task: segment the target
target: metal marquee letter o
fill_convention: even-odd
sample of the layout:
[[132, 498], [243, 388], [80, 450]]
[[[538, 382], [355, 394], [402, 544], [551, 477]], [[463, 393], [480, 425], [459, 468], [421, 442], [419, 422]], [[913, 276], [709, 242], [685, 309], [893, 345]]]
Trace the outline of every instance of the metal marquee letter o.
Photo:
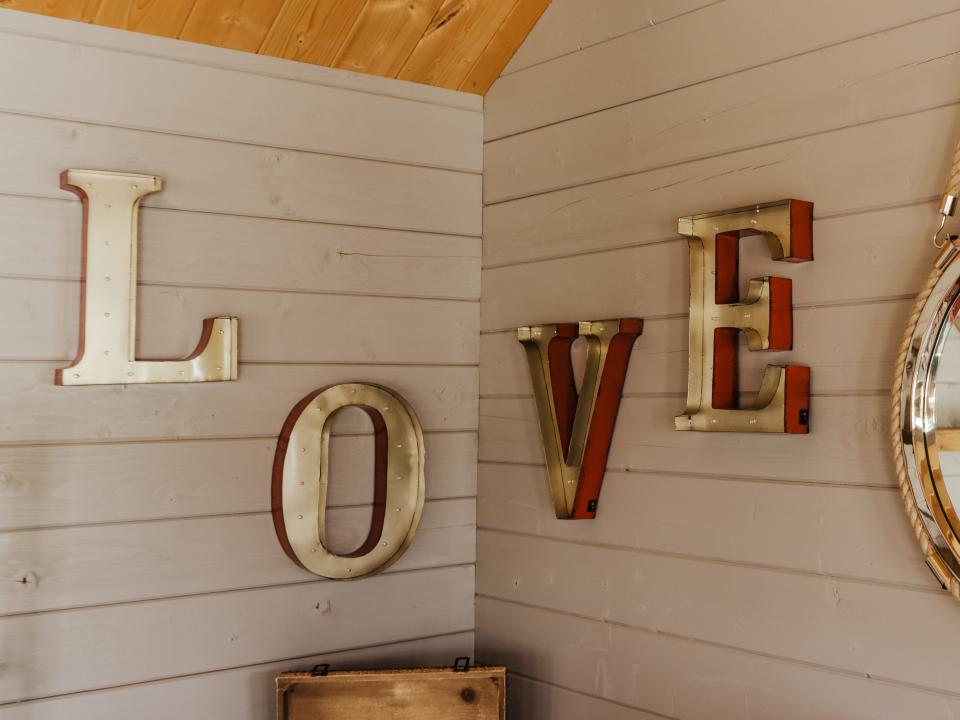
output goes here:
[[[401, 396], [386, 387], [362, 383], [349, 383], [325, 387], [305, 397], [291, 411], [280, 434], [274, 462], [272, 492], [272, 513], [279, 540], [289, 557], [308, 571], [330, 579], [356, 579], [382, 571], [400, 558], [412, 541], [420, 520], [424, 499], [424, 448], [421, 425], [412, 408]], [[375, 456], [373, 517], [367, 539], [355, 552], [338, 556], [327, 549], [325, 539], [327, 492], [329, 480], [329, 444], [331, 421], [334, 414], [344, 407], [359, 407], [367, 413], [374, 426]]]

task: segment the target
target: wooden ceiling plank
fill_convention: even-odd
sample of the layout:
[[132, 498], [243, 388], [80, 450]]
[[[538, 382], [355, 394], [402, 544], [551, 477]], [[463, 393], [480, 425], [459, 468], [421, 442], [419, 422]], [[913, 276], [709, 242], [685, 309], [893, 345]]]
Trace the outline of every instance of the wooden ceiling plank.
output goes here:
[[443, 4], [443, 0], [368, 0], [342, 50], [335, 59], [334, 66], [347, 70], [388, 77], [396, 77]]
[[97, 24], [149, 34], [174, 38], [179, 37], [196, 0], [107, 0], [101, 4], [94, 21]]
[[446, 0], [398, 75], [400, 79], [430, 84], [453, 89], [458, 88], [520, 0]]
[[38, 14], [44, 14], [43, 0], [0, 0], [0, 9], [7, 9], [16, 10]]
[[180, 39], [238, 50], [257, 52], [283, 5], [283, 0], [200, 0], [194, 6], [180, 34]]
[[39, 12], [49, 16], [78, 21], [92, 23], [104, 0], [38, 0], [34, 5], [40, 6]]
[[484, 95], [535, 24], [551, 0], [0, 0], [0, 7], [207, 44], [387, 77], [391, 77]]
[[367, 0], [287, 0], [259, 49], [260, 54], [276, 56], [321, 65], [331, 66], [347, 39], [365, 5]]
[[519, 0], [481, 55], [457, 89], [476, 94], [485, 95], [532, 29], [549, 4], [551, 0]]

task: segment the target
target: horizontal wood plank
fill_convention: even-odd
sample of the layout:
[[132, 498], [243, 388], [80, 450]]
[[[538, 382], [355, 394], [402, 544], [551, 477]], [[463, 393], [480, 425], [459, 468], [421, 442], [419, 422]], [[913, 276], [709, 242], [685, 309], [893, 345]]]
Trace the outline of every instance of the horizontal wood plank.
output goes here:
[[[667, 240], [677, 237], [677, 217], [790, 197], [813, 201], [817, 218], [919, 203], [939, 196], [949, 163], [949, 152], [960, 113], [960, 106], [952, 106], [808, 137], [487, 207], [484, 213], [484, 264], [491, 267]], [[882, 182], [863, 183], [865, 177], [882, 178]], [[934, 215], [927, 226], [917, 231], [933, 230]]]
[[[502, 77], [486, 98], [485, 132], [487, 139], [498, 138], [741, 71], [865, 35], [874, 33], [957, 9], [950, 0], [930, 0], [921, 4], [875, 7], [867, 14], [856, 4], [838, 6], [825, 0], [812, 0], [801, 5], [785, 0], [743, 0], [719, 3], [660, 26], [629, 35]], [[745, 18], [750, 17], [749, 42], [733, 41]], [[678, 38], [686, 38], [683, 52], [678, 54]]]
[[[887, 394], [816, 397], [810, 409], [810, 435], [691, 432], [677, 432], [672, 419], [683, 411], [684, 396], [626, 398], [622, 402], [609, 458], [609, 468], [766, 478], [774, 467], [777, 479], [893, 487], [896, 483], [889, 443], [889, 400]], [[480, 460], [541, 465], [543, 459], [533, 399], [483, 399], [480, 407]]]
[[[479, 172], [482, 168], [481, 148], [482, 116], [472, 111], [318, 85], [125, 52], [66, 44], [58, 41], [2, 32], [0, 23], [0, 63], [11, 65], [30, 56], [30, 84], [9, 73], [0, 78], [0, 109], [4, 111], [284, 148]], [[150, 92], [141, 92], [142, 83], [149, 82]], [[32, 91], [38, 86], [46, 88], [42, 94]], [[382, 115], [389, 114], [393, 121], [385, 123]], [[189, 103], [190, 112], [184, 114], [185, 103]], [[139, 101], [129, 102], [133, 94]]]
[[[689, 254], [685, 238], [521, 265], [485, 270], [483, 279], [485, 292], [481, 302], [482, 331], [503, 330], [533, 323], [632, 316], [659, 317], [686, 313], [689, 306]], [[745, 297], [750, 277], [786, 276], [793, 281], [792, 294], [794, 307], [803, 308], [827, 304], [851, 303], [913, 296], [927, 277], [935, 252], [925, 231], [937, 214], [932, 202], [874, 212], [823, 218], [813, 222], [814, 261], [797, 264], [772, 261], [766, 244], [758, 237], [743, 239], [740, 244], [740, 294]], [[587, 292], [571, 293], [566, 290], [574, 283], [583, 283]]]
[[[140, 214], [139, 245], [139, 279], [141, 283], [186, 286], [222, 287], [363, 295], [478, 299], [480, 294], [479, 270], [480, 242], [479, 238], [182, 211], [145, 207]], [[1, 276], [58, 279], [79, 279], [81, 271], [81, 204], [65, 195], [61, 199], [0, 196], [0, 250], [5, 260]]]
[[507, 696], [509, 716], [521, 717], [530, 720], [578, 720], [585, 717], [601, 717], [605, 720], [663, 720], [663, 715], [647, 713], [627, 705], [598, 699], [594, 696], [574, 691], [522, 676], [510, 672], [508, 676], [508, 684], [512, 691]]
[[[905, 328], [911, 305], [910, 299], [862, 305], [814, 306], [796, 309], [794, 313], [794, 345], [792, 351], [750, 351], [742, 335], [739, 350], [739, 386], [742, 393], [758, 392], [766, 365], [800, 364], [812, 368], [811, 390], [814, 395], [869, 392], [882, 393], [889, 388], [896, 358], [896, 350]], [[645, 320], [643, 334], [634, 345], [623, 392], [627, 396], [674, 394], [685, 396], [687, 388], [689, 320], [685, 317]], [[481, 394], [488, 398], [523, 396], [532, 397], [529, 369], [514, 331], [483, 335], [482, 340]], [[586, 346], [577, 346], [575, 355], [583, 356]]]
[[[90, 445], [49, 445], [0, 448], [0, 530], [260, 512], [270, 510], [269, 486], [276, 444], [274, 437], [244, 439], [142, 443], [101, 443]], [[427, 433], [425, 437], [426, 455], [426, 495], [428, 499], [467, 497], [476, 495], [477, 434], [469, 433]], [[330, 507], [367, 503], [372, 497], [373, 446], [370, 436], [331, 437], [331, 478], [328, 501]]]
[[[239, 317], [239, 356], [242, 362], [318, 362], [474, 364], [478, 354], [477, 321], [478, 305], [472, 302], [287, 293], [161, 286], [150, 286], [139, 289], [137, 353], [141, 359], [187, 358], [197, 345], [204, 318], [228, 315]], [[0, 318], [0, 334], [6, 339], [0, 354], [1, 360], [71, 360], [78, 345], [81, 294], [79, 281], [0, 279], [0, 305], [8, 309]]]
[[[301, 63], [292, 63], [284, 59], [233, 51], [201, 44], [182, 42], [166, 38], [122, 31], [110, 28], [69, 22], [26, 12], [0, 13], [0, 26], [3, 32], [139, 55], [168, 59], [197, 66], [219, 68], [282, 80], [292, 80], [305, 84], [344, 89], [376, 95], [417, 101], [438, 106], [465, 109], [478, 113], [483, 112], [483, 99], [475, 95], [429, 86]], [[39, 5], [33, 5], [29, 10], [43, 12]], [[12, 0], [20, 5], [28, 0]]]
[[[953, 641], [942, 629], [955, 620], [955, 601], [946, 591], [926, 592], [737, 566], [536, 539], [519, 542], [512, 536], [480, 531], [478, 554], [498, 561], [478, 564], [477, 593], [646, 629], [792, 659], [857, 674], [872, 675], [954, 693], [960, 683], [945, 660], [953, 654]], [[902, 613], [912, 618], [911, 623], [891, 624], [891, 618]], [[900, 649], [899, 653], [884, 652], [892, 643]]]
[[276, 706], [275, 677], [282, 672], [311, 670], [315, 664], [325, 662], [337, 670], [399, 667], [446, 666], [451, 658], [463, 655], [473, 655], [473, 632], [465, 632], [353, 650], [294, 658], [209, 673], [14, 704], [0, 707], [0, 717], [4, 720], [75, 720], [79, 717], [104, 717], [117, 713], [146, 720], [168, 720], [172, 715], [181, 720], [261, 720], [274, 714]]
[[675, 17], [710, 5], [715, 0], [607, 0], [602, 6], [594, 3], [582, 3], [577, 0], [552, 0], [551, 4], [505, 68], [503, 74], [508, 75], [512, 73], [626, 34], [656, 26]]
[[960, 71], [960, 11], [859, 39], [692, 86], [487, 144], [485, 148], [485, 200], [494, 202], [665, 166], [941, 106], [960, 100], [960, 89], [952, 81]]
[[165, 189], [144, 199], [144, 206], [209, 212], [472, 235], [479, 235], [481, 179], [478, 175], [296, 151], [0, 113], [0, 134], [15, 141], [4, 144], [0, 160], [6, 171], [0, 179], [0, 194], [65, 197], [59, 187], [59, 173], [66, 168], [88, 168], [156, 174], [166, 178]]
[[[340, 382], [363, 381], [389, 385], [412, 404], [425, 430], [474, 430], [477, 423], [477, 373], [476, 368], [446, 367], [299, 365], [241, 365], [239, 381], [193, 384], [186, 393], [182, 384], [81, 387], [56, 387], [52, 381], [56, 363], [4, 363], [0, 375], [0, 397], [5, 408], [0, 424], [0, 444], [27, 444], [41, 442], [243, 437], [276, 435], [294, 405], [312, 390]], [[344, 425], [343, 430], [365, 432], [369, 421], [361, 414], [355, 417], [359, 422]]]
[[[472, 629], [473, 566], [465, 566], [387, 574], [360, 582], [344, 583], [319, 582], [39, 614], [0, 618], [0, 633], [6, 653], [15, 653], [18, 660], [0, 678], [0, 701], [7, 702], [121, 685], [316, 654]], [[384, 612], [384, 598], [390, 598], [391, 612]], [[151, 652], [133, 652], [135, 648], [150, 648]]]
[[[0, 596], [0, 614], [26, 613], [249, 588], [309, 582], [317, 578], [288, 559], [276, 537], [269, 511], [248, 515], [0, 533], [0, 554], [5, 558], [2, 581], [11, 590]], [[427, 501], [414, 542], [390, 571], [397, 571], [473, 563], [475, 558], [474, 503], [473, 499]], [[362, 544], [369, 530], [369, 508], [331, 508], [327, 515], [330, 549], [351, 552]], [[269, 486], [269, 476], [264, 478], [264, 495]]]
[[[516, 672], [665, 716], [704, 720], [717, 717], [718, 708], [735, 717], [759, 716], [798, 720], [814, 717], [842, 717], [854, 720], [900, 720], [915, 714], [933, 720], [949, 720], [960, 708], [957, 697], [860, 675], [842, 674], [805, 664], [795, 663], [680, 638], [661, 632], [638, 631], [593, 618], [580, 618], [500, 602], [482, 597], [478, 599], [478, 656], [485, 662], [503, 662]], [[700, 586], [699, 596], [708, 597], [713, 587]]]
[[[650, 473], [607, 472], [598, 507], [598, 522], [578, 523], [555, 520], [548, 494], [544, 467], [497, 464], [481, 464], [477, 523], [480, 527], [520, 534], [514, 541], [519, 546], [531, 535], [600, 547], [614, 546], [668, 556], [679, 555], [817, 574], [859, 578], [935, 589], [935, 579], [923, 562], [910, 525], [902, 515], [901, 500], [894, 488], [873, 488], [714, 477], [704, 474], [683, 475], [667, 471]], [[482, 562], [497, 562], [489, 553]]]

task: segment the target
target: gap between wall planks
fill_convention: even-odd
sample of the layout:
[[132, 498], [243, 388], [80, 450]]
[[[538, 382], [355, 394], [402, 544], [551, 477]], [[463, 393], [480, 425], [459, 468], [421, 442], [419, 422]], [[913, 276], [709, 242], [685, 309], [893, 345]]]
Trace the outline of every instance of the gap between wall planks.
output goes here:
[[0, 0], [2, 7], [288, 59], [484, 95], [551, 0], [262, 0], [254, 3], [241, 0], [156, 0], [134, 4], [127, 0]]
[[[864, 21], [859, 4], [799, 6], [778, 2], [687, 3], [675, 16], [655, 0], [644, 0], [600, 19], [576, 1], [556, 0], [486, 100], [484, 251], [482, 312], [478, 602], [478, 654], [508, 664], [527, 679], [513, 698], [526, 717], [554, 717], [572, 696], [585, 714], [648, 712], [670, 717], [763, 716], [951, 717], [959, 687], [946, 669], [958, 609], [928, 573], [901, 510], [889, 457], [888, 387], [906, 313], [934, 255], [928, 239], [960, 115], [957, 6], [937, 0], [893, 8]], [[770, 261], [761, 245], [745, 241], [741, 279], [772, 273], [793, 278], [798, 343], [791, 355], [741, 352], [743, 388], [755, 391], [762, 364], [785, 360], [814, 365], [812, 434], [806, 444], [748, 437], [677, 437], [669, 420], [683, 408], [687, 336], [687, 244], [676, 236], [677, 216], [788, 196], [816, 201], [815, 262], [798, 269]], [[597, 523], [572, 525], [551, 520], [529, 380], [514, 332], [519, 324], [639, 315], [648, 322], [635, 348]], [[888, 619], [903, 612], [924, 617], [918, 637], [896, 633]], [[635, 72], [665, 55], [675, 59], [660, 72]], [[753, 32], [796, 27], [783, 42]], [[652, 26], [633, 20], [647, 11], [659, 18]], [[748, 16], [751, 41], [736, 42]], [[574, 282], [587, 282], [586, 293], [564, 292]]]

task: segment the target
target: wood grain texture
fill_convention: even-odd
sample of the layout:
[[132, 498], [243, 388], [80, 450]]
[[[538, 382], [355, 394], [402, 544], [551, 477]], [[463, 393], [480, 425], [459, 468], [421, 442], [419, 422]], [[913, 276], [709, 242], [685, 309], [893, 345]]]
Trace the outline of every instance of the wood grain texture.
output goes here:
[[474, 0], [445, 0], [397, 75], [399, 79], [417, 80], [448, 87], [460, 87], [472, 68], [486, 49], [491, 37], [495, 36], [519, 2], [478, 2]]
[[0, 6], [4, 9], [9, 9], [34, 13], [44, 13], [44, 4], [43, 0], [0, 0]]
[[[270, 477], [276, 444], [275, 437], [217, 440], [49, 445], [0, 448], [0, 527], [2, 531], [24, 529], [266, 512], [271, 508], [264, 478]], [[426, 460], [426, 498], [430, 500], [476, 496], [476, 433], [427, 433], [425, 440], [430, 450]], [[331, 438], [329, 501], [330, 507], [359, 506], [372, 502], [373, 453], [371, 437], [365, 434], [337, 435]], [[339, 432], [339, 421], [332, 431]]]
[[[503, 74], [507, 75], [530, 66], [542, 63], [563, 55], [573, 53], [614, 38], [657, 26], [674, 18], [713, 4], [717, 0], [606, 0], [602, 3], [585, 3], [578, 0], [553, 0], [548, 10], [538, 22], [503, 70]], [[532, 2], [522, 5], [536, 5]]]
[[[941, 720], [949, 720], [960, 708], [954, 695], [887, 682], [884, 678], [846, 674], [777, 657], [765, 657], [722, 646], [694, 641], [666, 633], [637, 630], [599, 619], [556, 613], [480, 597], [477, 602], [478, 622], [482, 630], [477, 637], [479, 657], [500, 659], [518, 673], [665, 717], [707, 720], [721, 713], [736, 718], [754, 715], [799, 720], [812, 717], [842, 717], [857, 720], [895, 720], [914, 715]], [[588, 704], [592, 716], [607, 708], [602, 701]]]
[[169, 720], [171, 714], [183, 720], [261, 720], [275, 713], [275, 676], [284, 671], [308, 671], [317, 663], [326, 662], [338, 669], [372, 669], [385, 666], [396, 667], [441, 666], [449, 664], [451, 658], [473, 653], [473, 632], [463, 632], [366, 648], [293, 658], [218, 671], [198, 676], [189, 676], [21, 703], [0, 708], [0, 716], [5, 720], [75, 720], [79, 717], [104, 717], [115, 713], [150, 720]]
[[268, 31], [273, 25], [282, 5], [282, 0], [206, 0], [195, 3], [179, 35], [180, 39], [203, 43], [238, 50], [256, 52], [261, 46]]
[[[298, 669], [321, 653], [357, 649], [368, 664], [435, 659], [440, 651], [472, 655], [478, 395], [481, 117], [476, 104], [441, 90], [312, 68], [159, 38], [6, 11], [0, 14], [0, 54], [25, 69], [0, 89], [0, 124], [7, 122], [0, 179], [0, 289], [15, 359], [0, 357], [0, 500], [1, 638], [4, 660], [0, 717], [142, 717], [148, 714], [261, 717], [270, 705], [262, 681], [280, 669]], [[388, 576], [338, 589], [293, 565], [279, 547], [270, 517], [269, 481], [277, 434], [292, 405], [320, 386], [353, 380], [385, 383], [409, 399], [424, 425], [427, 460], [426, 510], [414, 544]], [[174, 201], [144, 208], [140, 220], [139, 354], [169, 356], [190, 351], [204, 315], [234, 312], [243, 318], [240, 381], [199, 385], [84, 388], [75, 394], [53, 385], [53, 371], [75, 350], [81, 274], [81, 207], [57, 189], [57, 174], [68, 165], [118, 169], [149, 166], [164, 176]], [[328, 542], [335, 551], [348, 552], [368, 533], [373, 497], [372, 440], [367, 416], [347, 409], [333, 421]], [[215, 3], [196, 8], [195, 23], [218, 17], [216, 44], [250, 43], [264, 28], [237, 20], [253, 3]], [[148, 24], [155, 4], [139, 2], [134, 8]]]
[[531, 720], [576, 720], [593, 714], [606, 720], [663, 720], [663, 715], [648, 713], [628, 705], [600, 699], [593, 695], [574, 691], [520, 675], [512, 671], [509, 676], [508, 716], [527, 718]]
[[[883, 209], [928, 201], [939, 196], [949, 163], [949, 152], [938, 149], [950, 146], [960, 113], [958, 104], [691, 162], [486, 207], [484, 214], [484, 265], [496, 266], [566, 256], [676, 238], [676, 219], [684, 214], [741, 206], [765, 200], [795, 196], [815, 199], [815, 218]], [[872, 185], [861, 182], [864, 177], [883, 177], [885, 182]], [[917, 235], [926, 235], [926, 228], [920, 228]], [[908, 165], [912, 173], [899, 172]]]
[[[865, 2], [813, 9], [749, 0], [715, 3], [609, 3], [603, 7], [557, 0], [486, 100], [484, 263], [482, 304], [478, 605], [478, 654], [486, 662], [505, 662], [525, 680], [514, 686], [514, 704], [527, 717], [561, 717], [568, 702], [583, 716], [851, 718], [950, 717], [957, 685], [943, 664], [960, 615], [926, 568], [902, 510], [889, 457], [888, 384], [910, 301], [929, 269], [933, 253], [928, 240], [960, 113], [956, 81], [957, 9], [935, 0], [864, 19]], [[789, 353], [753, 353], [740, 346], [742, 400], [749, 400], [765, 363], [801, 363], [812, 367], [811, 435], [804, 437], [674, 432], [672, 419], [683, 407], [687, 365], [688, 249], [676, 232], [676, 217], [783, 197], [801, 197], [815, 202], [814, 261], [798, 267], [770, 261], [760, 243], [743, 242], [741, 293], [748, 278], [775, 274], [793, 280], [795, 346]], [[596, 522], [572, 523], [552, 519], [529, 379], [514, 328], [535, 322], [644, 316], [646, 330], [635, 346]], [[908, 638], [889, 623], [904, 613], [930, 622]], [[644, 23], [648, 10], [664, 20]]]
[[[607, 467], [614, 469], [695, 473], [711, 473], [751, 478], [768, 478], [771, 464], [777, 468], [776, 479], [787, 481], [831, 482], [891, 487], [895, 484], [888, 455], [887, 396], [883, 395], [817, 397], [811, 408], [811, 434], [808, 442], [780, 435], [760, 436], [754, 434], [678, 433], [673, 429], [672, 418], [683, 410], [684, 396], [679, 394], [662, 397], [628, 397], [623, 400]], [[480, 459], [538, 465], [543, 455], [539, 445], [535, 406], [532, 400], [490, 399], [481, 401], [480, 420]], [[891, 522], [903, 520], [897, 516]]]
[[[391, 573], [357, 583], [314, 582], [275, 587], [0, 618], [0, 632], [6, 652], [17, 654], [18, 664], [0, 678], [0, 698], [4, 702], [69, 693], [212, 671], [289, 657], [298, 657], [472, 629], [473, 566]], [[405, 621], [398, 623], [394, 614], [382, 612], [385, 598], [407, 598], [417, 595], [417, 602], [403, 602]], [[58, 643], [58, 653], [49, 652], [52, 643], [69, 636], [70, 644]], [[152, 647], [152, 652], [129, 653], [130, 648]], [[181, 653], [184, 646], [194, 648], [193, 653]]]
[[319, 717], [338, 717], [373, 718], [385, 720], [471, 720], [505, 720], [506, 668], [502, 667], [472, 667], [462, 670], [453, 668], [402, 670], [383, 669], [370, 671], [334, 672], [318, 677], [310, 673], [287, 673], [277, 677], [277, 717], [282, 720], [312, 720]]
[[281, 9], [259, 49], [264, 54], [323, 65], [333, 64], [368, 0], [284, 0]]
[[[599, 318], [602, 314], [641, 315], [651, 318], [684, 313], [688, 308], [688, 282], [683, 271], [688, 265], [687, 242], [677, 237], [659, 242], [651, 241], [607, 251], [489, 269], [482, 275], [486, 294], [481, 308], [484, 331], [509, 330], [515, 326], [540, 321], [554, 321], [571, 315]], [[814, 220], [815, 261], [800, 265], [771, 260], [766, 246], [756, 238], [742, 241], [740, 279], [743, 287], [749, 278], [775, 275], [794, 278], [793, 299], [798, 308], [859, 302], [865, 300], [891, 300], [909, 297], [926, 276], [935, 251], [925, 245], [926, 228], [937, 214], [933, 202], [923, 202], [902, 207], [832, 216]], [[590, 286], [591, 292], [580, 296], [551, 294], [549, 288], [558, 277], [573, 283], [579, 277]], [[651, 267], [669, 268], [669, 272], [654, 272]]]
[[62, 198], [56, 179], [62, 169], [72, 167], [104, 167], [157, 174], [166, 178], [165, 190], [145, 198], [143, 206], [295, 220], [472, 235], [479, 235], [481, 178], [471, 174], [257, 146], [0, 113], [0, 130], [19, 142], [4, 145], [0, 160], [8, 170], [0, 180], [0, 193]]
[[[6, 559], [0, 583], [13, 590], [0, 598], [0, 614], [18, 614], [259, 587], [314, 582], [316, 577], [290, 561], [279, 544], [269, 511], [252, 514], [162, 521], [133, 524], [116, 524], [0, 533], [0, 554]], [[475, 557], [474, 500], [429, 500], [412, 546], [390, 572], [473, 563]], [[328, 546], [337, 551], [359, 548], [367, 536], [369, 507], [343, 507], [327, 511]], [[369, 477], [334, 478], [334, 483], [361, 485]]]
[[268, 77], [280, 80], [292, 80], [310, 87], [338, 88], [390, 98], [419, 101], [433, 106], [468, 110], [475, 113], [482, 113], [483, 99], [476, 95], [420, 84], [398, 83], [394, 79], [346, 72], [337, 69], [303, 63], [289, 62], [282, 58], [243, 52], [234, 52], [213, 46], [180, 41], [163, 37], [118, 31], [114, 29], [95, 25], [62, 22], [57, 18], [30, 12], [0, 12], [0, 25], [5, 33], [48, 39], [122, 53], [132, 56], [146, 56], [189, 63], [200, 68], [219, 68], [254, 76]]
[[[81, 441], [274, 436], [291, 408], [310, 391], [325, 385], [357, 379], [388, 385], [403, 395], [414, 405], [425, 430], [472, 430], [477, 428], [477, 373], [475, 368], [333, 365], [241, 365], [239, 381], [228, 383], [206, 383], [185, 394], [179, 386], [144, 385], [136, 387], [112, 386], [94, 391], [86, 387], [63, 389], [52, 387], [53, 370], [61, 363], [10, 363], [5, 363], [0, 378], [0, 395], [6, 409], [0, 427], [0, 443], [26, 444], [49, 441]], [[365, 432], [367, 427], [359, 416], [343, 428], [346, 432]]]
[[[787, 0], [750, 0], [714, 4], [643, 32], [625, 35], [500, 78], [488, 95], [488, 113], [485, 125], [486, 139], [494, 139], [548, 125], [781, 60], [872, 33], [896, 28], [909, 23], [957, 9], [950, 0], [929, 0], [908, 6], [898, 4], [880, 8], [865, 17], [860, 6], [852, 3], [837, 7], [827, 0], [820, 0], [800, 6]], [[681, 43], [678, 38], [698, 37], [697, 43], [683, 43], [689, 51], [681, 62], [662, 63], [662, 58], [674, 55]], [[730, 43], [731, 36], [744, 32], [745, 17], [749, 17], [751, 43]], [[643, 72], [637, 68], [657, 68], [658, 72]], [[825, 27], [823, 18], [829, 16], [832, 21]]]
[[[934, 578], [924, 564], [908, 524], [892, 522], [900, 503], [895, 487], [872, 488], [830, 483], [795, 483], [763, 478], [713, 477], [708, 473], [638, 472], [609, 471], [598, 511], [598, 523], [568, 523], [557, 521], [550, 511], [543, 466], [482, 463], [480, 470], [478, 526], [492, 530], [518, 534], [516, 546], [526, 545], [526, 536], [539, 536], [588, 546], [619, 548], [668, 557], [676, 556], [835, 577], [856, 578], [928, 589], [936, 587]], [[487, 553], [481, 563], [496, 559]]]
[[476, 60], [460, 83], [459, 88], [463, 91], [485, 95], [498, 76], [502, 65], [502, 58], [511, 57], [522, 44], [530, 29], [535, 26], [543, 12], [549, 4], [550, 0], [519, 0], [507, 16], [499, 29]]
[[[138, 356], [142, 358], [175, 358], [188, 356], [200, 337], [203, 318], [228, 314], [241, 317], [240, 353], [245, 362], [422, 364], [427, 365], [475, 364], [478, 352], [476, 332], [477, 308], [474, 302], [428, 300], [234, 290], [167, 287], [143, 287], [139, 297]], [[74, 355], [79, 335], [80, 285], [73, 281], [0, 279], [0, 303], [12, 310], [0, 320], [0, 331], [10, 338], [0, 351], [0, 360], [69, 360]], [[316, 330], [318, 322], [335, 322], [350, 315], [365, 329], [343, 334], [333, 343], [329, 335]]]
[[[15, 32], [22, 23], [11, 22], [11, 17], [43, 20], [15, 13], [0, 13], [0, 62], [17, 63], [19, 58], [37, 56], [30, 75], [50, 91], [39, 96], [15, 77], [0, 76], [0, 110], [102, 124], [339, 155], [479, 172], [482, 166], [482, 149], [475, 140], [481, 131], [482, 117], [470, 109], [432, 105], [419, 95], [382, 97], [359, 83], [338, 87], [304, 81], [304, 76], [278, 78], [263, 74], [264, 69], [237, 64], [235, 54], [230, 54], [230, 64], [217, 57], [214, 66], [183, 62], [176, 57], [159, 57], [154, 47], [138, 54], [136, 46], [78, 46], [51, 36], [48, 28], [37, 28], [43, 37]], [[148, 80], [151, 92], [134, 104], [128, 99]], [[218, 54], [216, 50], [169, 41], [165, 44]], [[395, 122], [383, 124], [381, 115], [389, 114]], [[344, 112], [352, 117], [352, 123], [341, 122]], [[249, 58], [264, 64], [264, 58]], [[102, 79], [90, 83], [91, 76]]]
[[[509, 60], [549, 0], [416, 0], [172, 0], [0, 0], [0, 7], [117, 28], [320, 65], [483, 94]], [[482, 60], [482, 69], [468, 82], [464, 82], [470, 70]], [[513, 12], [520, 3], [530, 5], [534, 11]]]
[[197, 0], [102, 0], [93, 21], [98, 24], [126, 30], [174, 38], [179, 36], [194, 5]]
[[[361, 296], [480, 300], [480, 238], [431, 234], [144, 207], [140, 214], [139, 278], [142, 285], [247, 289]], [[79, 280], [81, 270], [81, 207], [77, 200], [0, 196], [0, 251], [5, 259], [0, 278]], [[264, 264], [262, 255], [269, 249], [272, 261]]]
[[335, 66], [349, 70], [390, 77], [396, 77], [435, 16], [442, 7], [444, 0], [368, 0], [357, 19], [356, 23], [335, 60]]
[[[621, 549], [592, 548], [546, 540], [531, 540], [518, 547], [512, 537], [480, 531], [480, 553], [498, 560], [479, 564], [477, 593], [539, 607], [599, 618], [652, 632], [661, 632], [767, 655], [777, 655], [837, 670], [899, 680], [942, 691], [956, 692], [957, 679], [944, 663], [954, 642], [942, 632], [943, 624], [955, 622], [956, 608], [949, 593], [877, 586], [856, 582], [637, 553]], [[916, 621], [900, 631], [890, 626], [889, 617], [898, 610], [910, 612]], [[896, 653], [884, 652], [892, 644], [900, 650]], [[687, 611], [675, 612], [679, 604]]]
[[486, 201], [491, 203], [658, 168], [791, 138], [829, 131], [874, 120], [925, 110], [960, 100], [960, 86], [954, 81], [960, 71], [960, 12], [956, 12], [908, 25], [895, 33], [877, 32], [826, 48], [821, 52], [803, 54], [704, 83], [700, 83], [513, 137], [485, 145]]
[[[816, 374], [815, 395], [884, 393], [893, 372], [897, 341], [910, 306], [909, 300], [900, 300], [867, 305], [813, 307], [795, 309], [794, 326], [797, 337], [793, 350], [784, 352], [750, 352], [744, 338], [740, 338], [739, 363], [740, 388], [743, 393], [758, 392], [765, 365], [790, 363], [809, 365]], [[686, 392], [686, 366], [688, 358], [688, 319], [682, 317], [647, 320], [643, 336], [636, 344], [628, 371], [624, 392], [629, 397], [671, 394], [681, 396]], [[528, 371], [513, 332], [483, 335], [481, 355], [482, 372], [481, 391], [485, 398], [532, 396]]]

